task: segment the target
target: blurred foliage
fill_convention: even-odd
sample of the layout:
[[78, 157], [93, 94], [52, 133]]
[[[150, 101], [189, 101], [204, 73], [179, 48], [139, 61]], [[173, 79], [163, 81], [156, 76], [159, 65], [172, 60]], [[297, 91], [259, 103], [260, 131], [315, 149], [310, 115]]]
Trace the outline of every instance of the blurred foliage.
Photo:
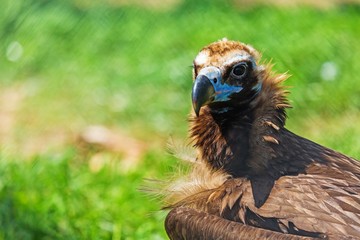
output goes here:
[[[161, 205], [137, 191], [144, 177], [161, 178], [176, 162], [165, 153], [165, 142], [169, 137], [182, 138], [186, 136], [186, 118], [190, 109], [191, 63], [198, 51], [205, 45], [224, 37], [249, 43], [263, 53], [263, 58], [273, 62], [275, 71], [287, 72], [293, 76], [284, 84], [293, 86], [290, 96], [294, 109], [289, 111], [288, 128], [320, 143], [360, 159], [360, 87], [360, 43], [360, 6], [355, 4], [340, 4], [325, 9], [311, 6], [287, 7], [259, 4], [249, 5], [242, 1], [170, 1], [91, 1], [3, 0], [0, 10], [0, 90], [15, 89], [22, 99], [9, 133], [3, 136], [3, 154], [0, 163], [0, 239], [149, 239], [164, 238], [163, 221], [165, 213], [157, 212]], [[92, 154], [79, 154], [73, 139], [85, 127], [93, 124], [121, 128], [128, 134], [150, 146], [134, 171], [126, 172], [115, 171], [110, 164], [97, 172], [92, 172], [87, 165]], [[66, 132], [67, 140], [63, 147], [29, 156], [22, 155], [27, 142], [34, 142], [38, 145], [48, 145], [47, 133]], [[3, 106], [11, 103], [2, 98]], [[34, 138], [44, 138], [37, 143]], [[122, 156], [112, 156], [120, 161]], [[0, 117], [0, 126], [4, 126]]]

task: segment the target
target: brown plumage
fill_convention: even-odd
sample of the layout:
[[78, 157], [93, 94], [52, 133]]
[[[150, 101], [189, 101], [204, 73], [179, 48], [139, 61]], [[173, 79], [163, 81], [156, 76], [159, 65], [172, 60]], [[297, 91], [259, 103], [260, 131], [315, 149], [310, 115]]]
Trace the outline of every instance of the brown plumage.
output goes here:
[[286, 117], [285, 109], [290, 107], [286, 97], [288, 91], [280, 85], [287, 78], [286, 74], [273, 74], [270, 65], [261, 65], [259, 53], [253, 47], [240, 43], [223, 39], [202, 49], [194, 61], [193, 113], [190, 118], [190, 132], [192, 143], [198, 152], [190, 174], [172, 183], [166, 190], [166, 203], [168, 208], [172, 208], [165, 222], [167, 234], [173, 239], [309, 239], [317, 238], [330, 239], [360, 239], [360, 163], [351, 158], [296, 135], [284, 128]]

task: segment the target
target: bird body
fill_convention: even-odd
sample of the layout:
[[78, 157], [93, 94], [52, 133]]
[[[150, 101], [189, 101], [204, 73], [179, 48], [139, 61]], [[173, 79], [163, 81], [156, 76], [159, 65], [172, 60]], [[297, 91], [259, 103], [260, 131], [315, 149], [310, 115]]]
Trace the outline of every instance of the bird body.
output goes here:
[[[216, 239], [306, 239], [360, 239], [360, 163], [354, 159], [294, 134], [285, 128], [286, 108], [290, 107], [286, 97], [288, 93], [282, 84], [288, 75], [273, 73], [269, 64], [260, 65], [260, 55], [255, 49], [242, 43], [223, 39], [202, 49], [194, 61], [194, 82], [192, 96], [194, 111], [190, 117], [190, 138], [197, 152], [197, 156], [190, 174], [170, 184], [166, 198], [168, 208], [173, 208], [166, 220], [166, 230], [171, 239], [200, 238], [212, 239], [208, 234], [218, 234]], [[213, 229], [201, 233], [201, 229]], [[228, 231], [222, 236], [221, 229]], [[205, 217], [209, 222], [201, 221]]]

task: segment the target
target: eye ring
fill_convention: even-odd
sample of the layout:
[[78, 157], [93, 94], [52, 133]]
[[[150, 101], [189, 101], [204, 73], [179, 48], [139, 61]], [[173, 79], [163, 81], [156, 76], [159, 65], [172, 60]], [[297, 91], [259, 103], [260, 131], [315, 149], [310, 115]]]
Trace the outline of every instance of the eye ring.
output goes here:
[[236, 64], [233, 68], [231, 72], [231, 75], [235, 78], [240, 79], [238, 78], [242, 78], [246, 76], [248, 72], [248, 67], [247, 63], [243, 62], [239, 62], [241, 63]]

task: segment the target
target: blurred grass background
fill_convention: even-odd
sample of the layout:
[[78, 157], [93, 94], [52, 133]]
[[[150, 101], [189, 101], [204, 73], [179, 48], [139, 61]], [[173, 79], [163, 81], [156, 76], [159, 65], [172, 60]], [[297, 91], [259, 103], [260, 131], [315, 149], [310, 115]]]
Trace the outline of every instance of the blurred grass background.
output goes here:
[[171, 0], [132, 1], [120, 0], [95, 1], [85, 0], [27, 0], [2, 0], [0, 11], [0, 139], [1, 148], [0, 173], [0, 239], [167, 239], [162, 224], [166, 213], [159, 211], [161, 203], [138, 191], [145, 177], [165, 179], [176, 167], [177, 161], [166, 152], [166, 143], [169, 138], [182, 139], [187, 135], [187, 115], [190, 109], [191, 67], [192, 60], [203, 46], [224, 37], [248, 43], [263, 52], [263, 59], [271, 59], [277, 72], [289, 72], [292, 76], [285, 84], [292, 87], [290, 98], [294, 108], [289, 111], [288, 128], [296, 133], [356, 158], [360, 158], [360, 9], [359, 2], [329, 1], [249, 1], [239, 0], [217, 1]]

